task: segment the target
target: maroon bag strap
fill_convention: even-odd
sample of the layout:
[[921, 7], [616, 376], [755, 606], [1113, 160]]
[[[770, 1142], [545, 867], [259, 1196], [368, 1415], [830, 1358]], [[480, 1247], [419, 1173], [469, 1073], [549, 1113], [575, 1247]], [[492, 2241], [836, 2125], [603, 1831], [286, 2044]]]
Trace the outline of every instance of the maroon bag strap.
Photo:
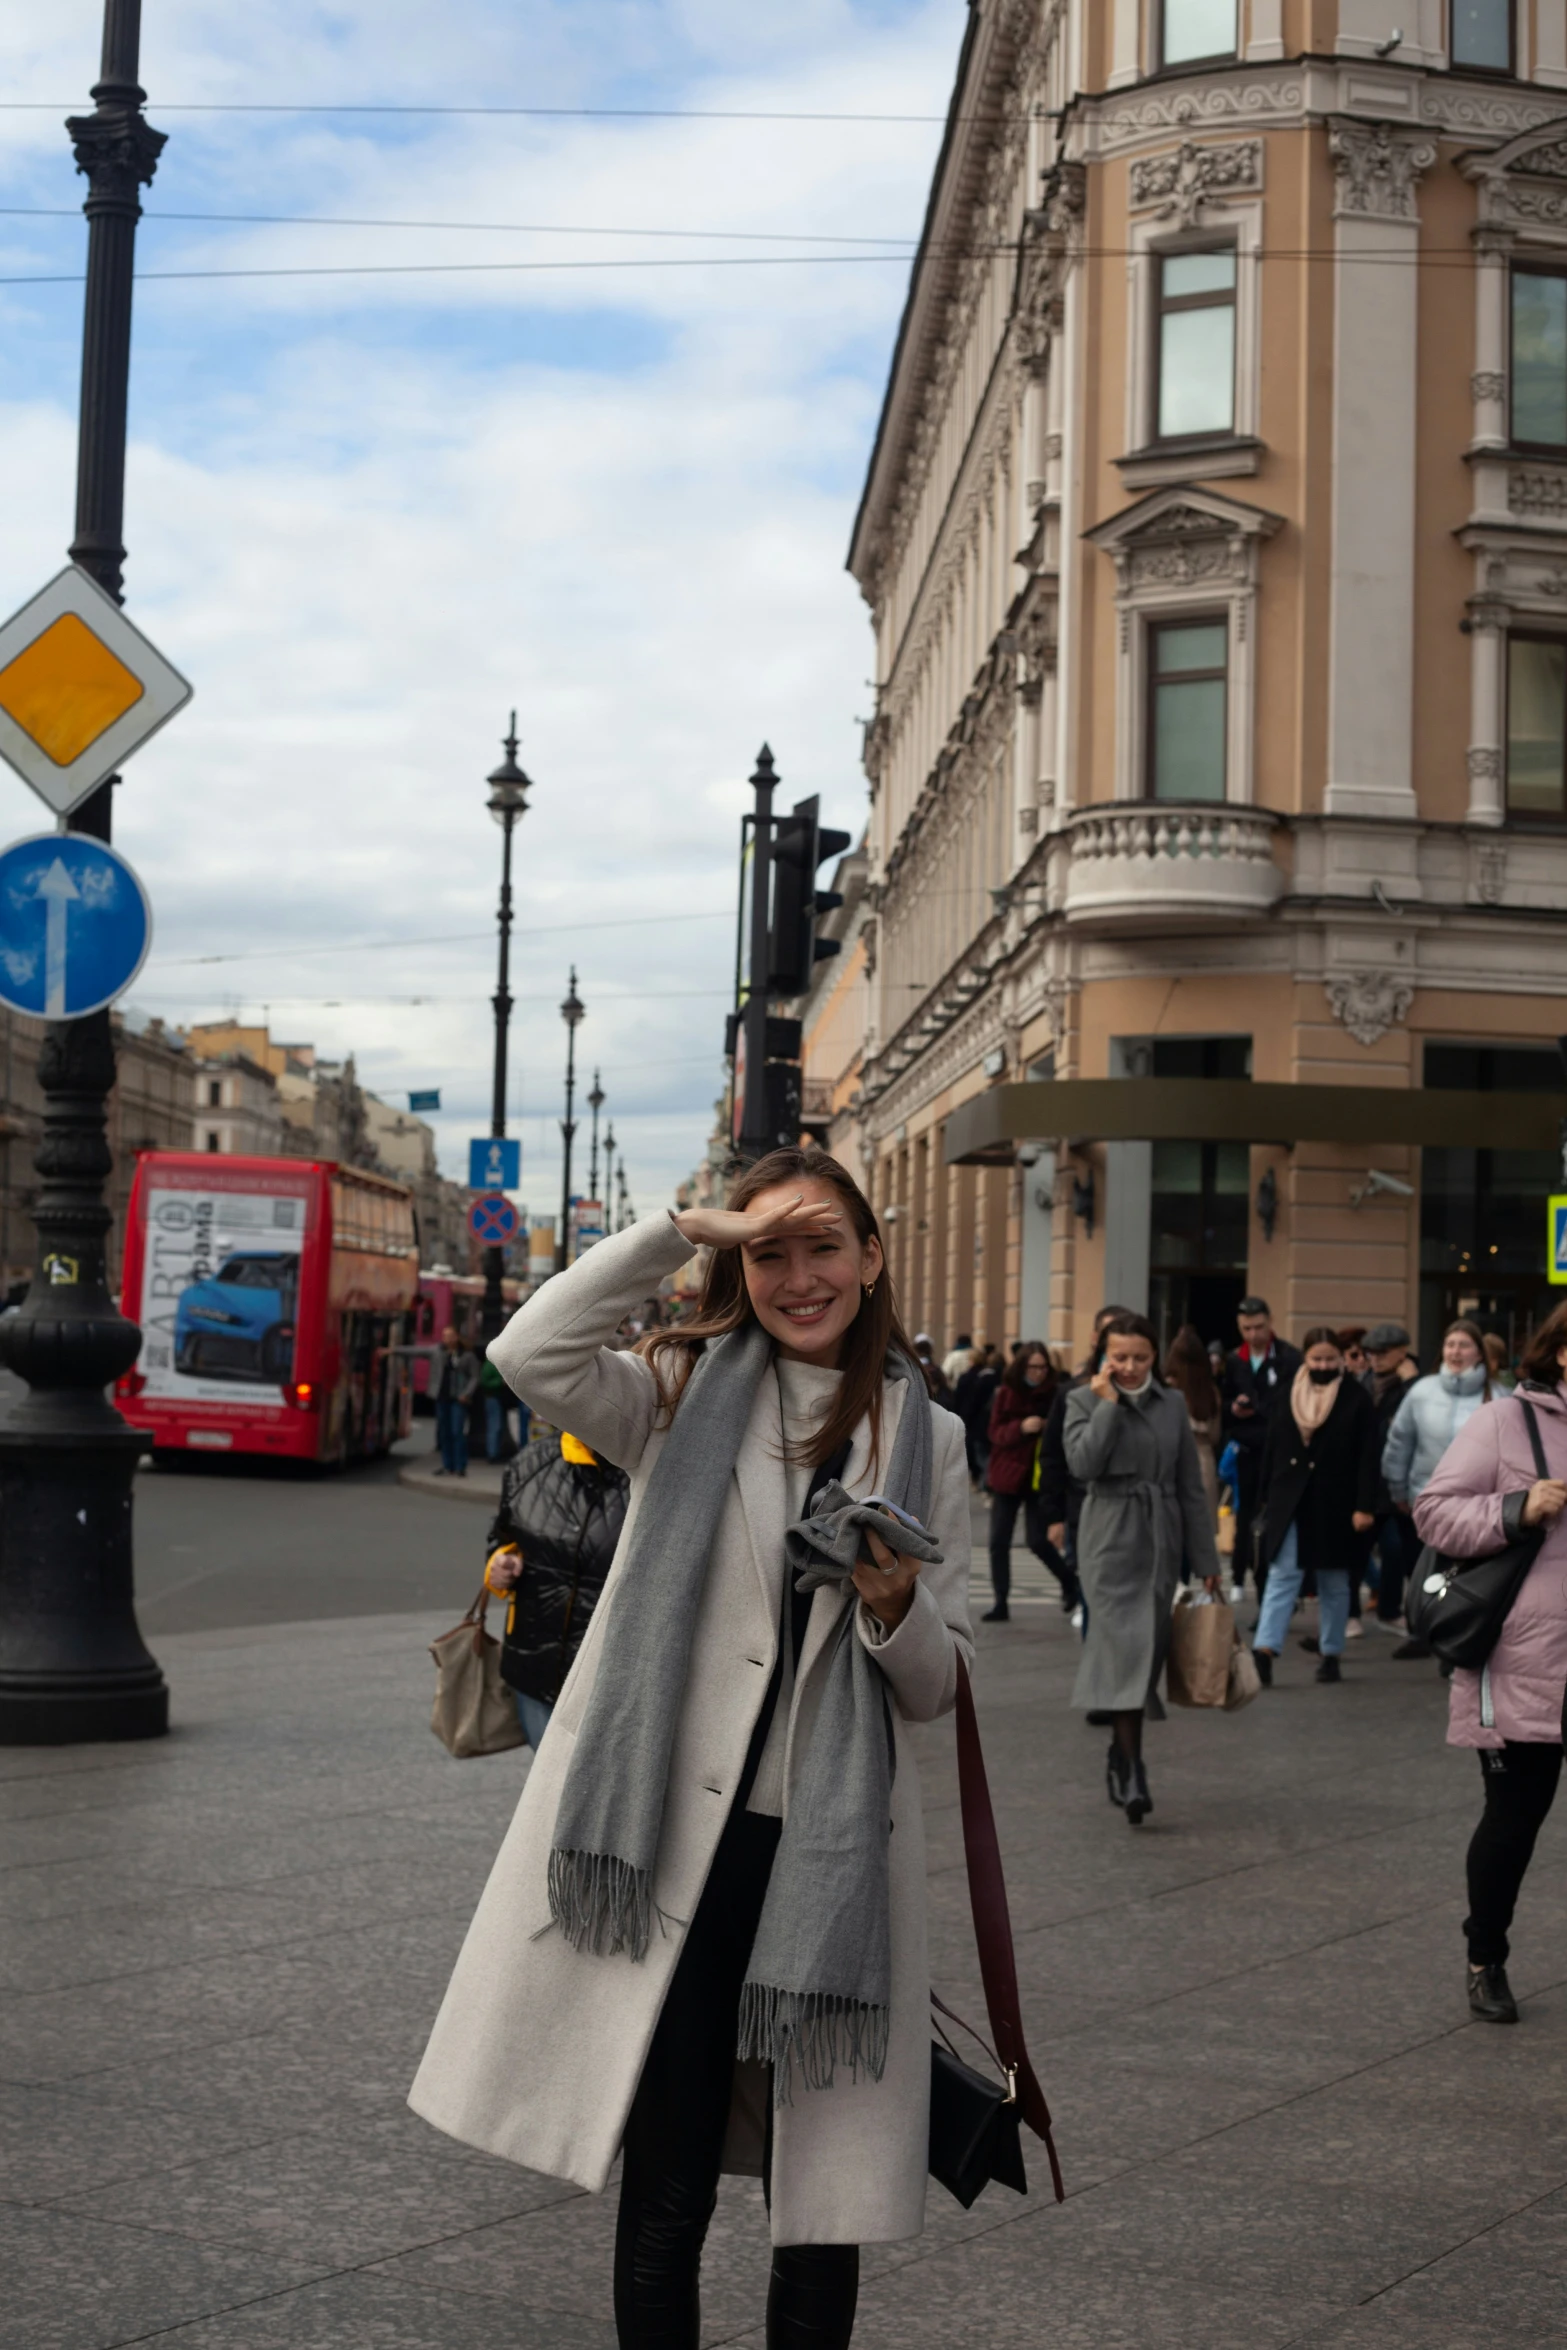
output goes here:
[[1046, 2146], [1057, 2202], [1065, 2200], [1063, 2177], [1053, 2139], [1050, 2113], [1024, 2044], [1014, 1947], [998, 1840], [967, 1665], [958, 1652], [956, 1717], [960, 1802], [973, 1922], [989, 2019], [996, 2052], [1008, 2073], [1014, 2076], [1021, 2117]]

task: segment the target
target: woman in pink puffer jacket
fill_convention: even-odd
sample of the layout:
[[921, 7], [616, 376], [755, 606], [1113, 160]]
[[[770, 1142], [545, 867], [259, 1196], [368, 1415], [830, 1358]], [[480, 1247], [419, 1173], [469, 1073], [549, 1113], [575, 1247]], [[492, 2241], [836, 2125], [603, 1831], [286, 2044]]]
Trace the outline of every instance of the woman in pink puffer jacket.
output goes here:
[[[1505, 1974], [1509, 1926], [1540, 1827], [1552, 1806], [1562, 1768], [1564, 1699], [1567, 1695], [1567, 1346], [1567, 1304], [1542, 1324], [1525, 1353], [1519, 1390], [1477, 1411], [1460, 1430], [1415, 1504], [1414, 1519], [1422, 1540], [1455, 1557], [1481, 1557], [1516, 1539], [1522, 1526], [1545, 1526], [1546, 1536], [1487, 1663], [1479, 1670], [1456, 1669], [1451, 1678], [1449, 1743], [1479, 1749], [1486, 1804], [1467, 1856], [1469, 2006], [1484, 2021], [1517, 2022], [1518, 2011]], [[1528, 1435], [1524, 1404], [1534, 1413], [1549, 1475], [1541, 1479]]]

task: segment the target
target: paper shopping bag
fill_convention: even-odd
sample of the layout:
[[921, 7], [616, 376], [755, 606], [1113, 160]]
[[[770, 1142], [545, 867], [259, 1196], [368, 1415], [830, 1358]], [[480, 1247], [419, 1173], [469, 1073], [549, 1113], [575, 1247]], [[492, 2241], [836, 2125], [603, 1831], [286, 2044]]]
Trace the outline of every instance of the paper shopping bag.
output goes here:
[[1229, 1676], [1229, 1661], [1235, 1638], [1234, 1611], [1227, 1603], [1179, 1594], [1173, 1612], [1167, 1666], [1167, 1690], [1171, 1703], [1196, 1708], [1222, 1709], [1226, 1704]]

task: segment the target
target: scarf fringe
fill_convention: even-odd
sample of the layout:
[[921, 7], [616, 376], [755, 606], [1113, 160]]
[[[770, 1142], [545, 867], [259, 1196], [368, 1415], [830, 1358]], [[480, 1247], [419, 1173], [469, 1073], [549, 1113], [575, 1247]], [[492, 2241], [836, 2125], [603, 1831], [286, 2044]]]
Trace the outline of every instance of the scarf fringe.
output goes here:
[[862, 2071], [874, 2082], [882, 2080], [890, 2046], [890, 2007], [829, 1993], [798, 1993], [747, 1981], [742, 1990], [737, 2057], [772, 2064], [776, 2105], [792, 2104], [793, 2070], [797, 2066], [807, 2091], [833, 2087], [836, 2066], [845, 2065], [857, 2083]]
[[605, 1957], [628, 1952], [634, 1961], [644, 1960], [651, 1937], [652, 1906], [650, 1873], [612, 1855], [556, 1849], [551, 1850], [548, 1868], [548, 1896], [552, 1917], [571, 1947]]

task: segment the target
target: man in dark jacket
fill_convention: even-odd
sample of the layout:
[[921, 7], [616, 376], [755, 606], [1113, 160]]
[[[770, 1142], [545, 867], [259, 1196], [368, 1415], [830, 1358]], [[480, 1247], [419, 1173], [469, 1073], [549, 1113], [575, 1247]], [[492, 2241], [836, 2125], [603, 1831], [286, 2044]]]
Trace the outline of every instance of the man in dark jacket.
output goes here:
[[486, 1586], [509, 1600], [500, 1663], [501, 1676], [516, 1693], [519, 1718], [527, 1741], [536, 1750], [605, 1583], [625, 1519], [630, 1479], [568, 1433], [558, 1441], [542, 1440], [525, 1445], [504, 1471], [500, 1506], [487, 1535]]
[[468, 1472], [469, 1410], [480, 1387], [480, 1363], [455, 1326], [448, 1325], [442, 1332], [438, 1371], [434, 1377], [437, 1438], [443, 1464], [434, 1474], [466, 1477]]
[[1253, 1572], [1260, 1601], [1267, 1571], [1251, 1533], [1260, 1498], [1260, 1472], [1270, 1419], [1276, 1407], [1287, 1409], [1291, 1385], [1303, 1359], [1298, 1350], [1276, 1336], [1267, 1301], [1250, 1295], [1239, 1306], [1237, 1320], [1241, 1346], [1227, 1358], [1223, 1387], [1223, 1440], [1236, 1446], [1236, 1537], [1233, 1569], [1237, 1585], [1243, 1585], [1248, 1564]]
[[[1419, 1376], [1407, 1328], [1396, 1322], [1385, 1322], [1367, 1331], [1364, 1343], [1370, 1366], [1363, 1382], [1371, 1396], [1376, 1422], [1378, 1459], [1375, 1538], [1379, 1563], [1376, 1621], [1380, 1628], [1392, 1631], [1403, 1630], [1402, 1608], [1405, 1582], [1418, 1557], [1420, 1547], [1409, 1505], [1397, 1506], [1380, 1471], [1380, 1459], [1387, 1435], [1410, 1383]], [[1405, 1643], [1413, 1656], [1429, 1653], [1422, 1642]]]

